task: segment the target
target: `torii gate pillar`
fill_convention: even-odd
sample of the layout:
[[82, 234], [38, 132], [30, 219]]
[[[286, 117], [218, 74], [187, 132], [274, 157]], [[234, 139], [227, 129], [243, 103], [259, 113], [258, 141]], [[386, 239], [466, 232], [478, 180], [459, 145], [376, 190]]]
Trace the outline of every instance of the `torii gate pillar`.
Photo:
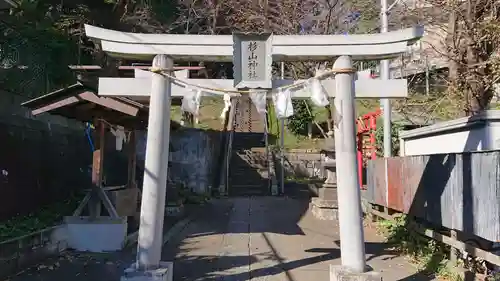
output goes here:
[[[152, 74], [152, 82], [149, 113], [145, 162], [140, 218], [140, 224], [138, 238], [138, 244], [136, 268], [141, 271], [155, 270], [159, 268], [165, 268], [166, 272], [154, 271], [158, 274], [163, 275], [173, 275], [171, 263], [160, 264], [163, 243], [163, 228], [167, 182], [169, 152], [171, 95], [172, 85], [171, 79], [160, 74]], [[161, 69], [173, 69], [173, 59], [166, 55], [157, 55], [153, 61], [153, 67]]]
[[[340, 232], [341, 256], [342, 265], [351, 270], [358, 273], [364, 272], [366, 265], [362, 216], [360, 188], [359, 178], [357, 176], [357, 168], [355, 122], [354, 73], [340, 73], [335, 76], [337, 91], [337, 95], [334, 100], [336, 116], [336, 120], [334, 120], [336, 164], [337, 174], [337, 183], [338, 215]], [[333, 69], [352, 69], [352, 61], [350, 57], [346, 56], [341, 56], [336, 60]]]

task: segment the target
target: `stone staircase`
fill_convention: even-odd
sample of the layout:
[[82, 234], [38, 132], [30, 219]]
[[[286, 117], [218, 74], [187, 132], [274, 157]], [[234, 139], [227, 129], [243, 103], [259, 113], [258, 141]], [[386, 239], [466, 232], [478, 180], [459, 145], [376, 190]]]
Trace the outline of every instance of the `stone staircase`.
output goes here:
[[252, 103], [249, 97], [242, 97], [236, 102], [234, 119], [231, 156], [229, 164], [229, 177], [228, 192], [230, 196], [262, 196], [270, 194], [268, 161], [266, 156], [265, 137], [265, 125], [264, 120], [258, 113], [255, 107]]

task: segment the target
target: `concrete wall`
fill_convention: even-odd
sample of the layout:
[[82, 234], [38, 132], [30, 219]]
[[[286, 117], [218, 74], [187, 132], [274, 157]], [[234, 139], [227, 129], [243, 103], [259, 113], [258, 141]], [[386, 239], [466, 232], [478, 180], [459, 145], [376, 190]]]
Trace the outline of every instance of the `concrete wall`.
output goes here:
[[[214, 179], [216, 168], [216, 162], [219, 151], [220, 132], [186, 128], [183, 128], [170, 133], [169, 171], [168, 176], [171, 183], [181, 183], [188, 187], [193, 191], [199, 193], [204, 193], [209, 192], [210, 187]], [[138, 165], [143, 168], [145, 158], [146, 142], [146, 132], [137, 133], [138, 137], [137, 145]]]
[[421, 155], [426, 155], [444, 153], [456, 153], [477, 151], [494, 150], [500, 149], [500, 111], [494, 110], [490, 110], [481, 115], [456, 119], [440, 123], [434, 125], [406, 131], [400, 132], [400, 156]]

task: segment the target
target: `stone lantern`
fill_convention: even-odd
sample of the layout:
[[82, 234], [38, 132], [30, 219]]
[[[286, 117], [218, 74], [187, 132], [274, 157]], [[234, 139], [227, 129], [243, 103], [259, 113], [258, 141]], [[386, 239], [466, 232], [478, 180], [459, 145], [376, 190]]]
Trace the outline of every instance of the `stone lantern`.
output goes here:
[[324, 220], [336, 220], [338, 212], [337, 198], [336, 171], [335, 148], [335, 143], [334, 138], [326, 138], [323, 147], [320, 152], [323, 160], [323, 166], [326, 172], [326, 179], [322, 186], [318, 191], [318, 197], [312, 199], [311, 206], [312, 204], [312, 212], [316, 218]]

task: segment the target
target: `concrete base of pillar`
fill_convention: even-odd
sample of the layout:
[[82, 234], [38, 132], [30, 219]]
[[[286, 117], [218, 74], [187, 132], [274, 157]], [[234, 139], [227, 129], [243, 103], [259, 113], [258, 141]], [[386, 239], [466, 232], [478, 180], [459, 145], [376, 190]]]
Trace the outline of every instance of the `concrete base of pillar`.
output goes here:
[[322, 200], [324, 199], [318, 198], [312, 198], [310, 205], [311, 211], [315, 218], [322, 220], [328, 220], [332, 221], [338, 219], [338, 210], [336, 201]]
[[130, 267], [124, 271], [124, 275], [121, 277], [120, 281], [173, 281], [173, 262], [160, 262], [160, 266], [158, 269], [143, 271], [138, 270], [135, 264]]
[[336, 265], [330, 265], [330, 281], [382, 281], [382, 277], [380, 273], [373, 271], [366, 272], [362, 273], [355, 273], [349, 270], [342, 266]]

